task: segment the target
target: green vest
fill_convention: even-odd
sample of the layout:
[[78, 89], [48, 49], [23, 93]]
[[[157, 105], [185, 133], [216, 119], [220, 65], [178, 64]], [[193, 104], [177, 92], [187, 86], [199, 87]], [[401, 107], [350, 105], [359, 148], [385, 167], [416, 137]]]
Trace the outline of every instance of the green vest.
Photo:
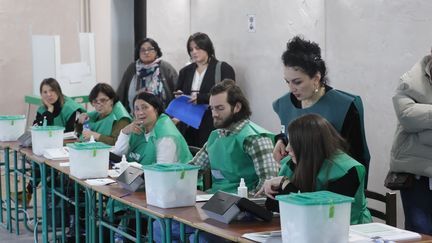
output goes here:
[[[161, 114], [158, 119], [153, 129], [154, 136], [150, 136], [148, 141], [146, 141], [145, 134], [143, 133], [139, 135], [132, 133], [129, 139], [129, 150], [127, 156], [127, 161], [136, 161], [143, 165], [148, 165], [156, 163], [156, 150], [155, 141], [161, 138], [166, 137], [172, 137], [176, 144], [177, 149], [180, 163], [185, 163], [189, 162], [192, 158], [192, 154], [190, 152], [186, 141], [168, 116], [164, 114]], [[109, 198], [107, 206], [108, 210], [112, 203], [114, 203], [114, 212], [128, 209], [128, 206], [113, 200]]]
[[[66, 125], [72, 115], [74, 115], [76, 111], [85, 112], [87, 111], [79, 104], [70, 98], [65, 96], [64, 97], [64, 103], [58, 116], [55, 117], [53, 122], [54, 122], [53, 126], [59, 126], [66, 127]], [[43, 105], [38, 108], [37, 113], [42, 114], [47, 111], [46, 107]]]
[[273, 102], [273, 108], [279, 117], [282, 125], [285, 129], [284, 133], [288, 135], [287, 129], [291, 121], [303, 115], [313, 113], [318, 114], [330, 122], [336, 130], [340, 133], [342, 129], [344, 121], [351, 104], [354, 104], [359, 113], [361, 125], [361, 130], [363, 146], [363, 157], [367, 166], [370, 160], [370, 155], [366, 141], [364, 126], [363, 104], [360, 96], [354, 95], [343, 91], [332, 89], [325, 93], [315, 104], [307, 108], [297, 108], [292, 102], [290, 97], [291, 93], [286, 94]]
[[156, 147], [155, 142], [159, 139], [165, 137], [170, 137], [174, 139], [177, 148], [179, 161], [174, 162], [187, 163], [192, 159], [192, 155], [189, 150], [188, 146], [184, 138], [177, 128], [166, 114], [161, 114], [158, 119], [152, 131], [154, 135], [149, 137], [148, 141], [146, 141], [145, 134], [146, 133], [138, 134], [131, 133], [129, 140], [129, 150], [127, 156], [128, 161], [136, 161], [143, 165], [148, 165], [156, 163]]
[[[333, 160], [325, 160], [318, 174], [316, 184], [316, 191], [326, 190], [326, 186], [329, 182], [337, 180], [347, 174], [347, 173], [351, 168], [355, 167], [357, 172], [360, 184], [354, 196], [354, 201], [351, 208], [351, 224], [360, 224], [372, 222], [370, 213], [367, 208], [367, 204], [364, 192], [365, 167], [345, 153], [340, 153], [335, 156]], [[282, 166], [279, 175], [283, 175], [291, 178], [294, 172], [290, 169], [290, 165], [292, 162], [291, 158], [288, 156], [281, 161]]]
[[132, 120], [131, 116], [129, 114], [122, 104], [120, 103], [122, 102], [116, 102], [116, 103], [113, 107], [112, 111], [109, 115], [104, 118], [100, 120], [98, 120], [99, 114], [97, 111], [93, 111], [88, 113], [90, 130], [101, 134], [107, 136], [111, 135], [114, 122], [115, 122], [123, 118], [127, 118], [130, 122]]
[[225, 137], [220, 137], [217, 129], [211, 132], [207, 144], [207, 148], [212, 174], [212, 188], [209, 190], [213, 193], [219, 190], [226, 192], [236, 192], [241, 178], [244, 178], [248, 190], [254, 190], [258, 183], [259, 179], [256, 173], [253, 162], [249, 155], [245, 152], [243, 147], [244, 141], [247, 137], [257, 135], [266, 136], [273, 140], [273, 134], [250, 121], [248, 121], [238, 134], [232, 134]]

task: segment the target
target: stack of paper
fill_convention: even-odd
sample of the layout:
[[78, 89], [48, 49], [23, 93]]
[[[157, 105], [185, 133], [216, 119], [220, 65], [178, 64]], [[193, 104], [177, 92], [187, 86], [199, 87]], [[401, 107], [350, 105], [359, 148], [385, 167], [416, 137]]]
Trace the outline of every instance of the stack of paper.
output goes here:
[[[363, 237], [367, 239], [381, 239], [387, 241], [394, 241], [409, 240], [420, 239], [421, 235], [417, 233], [410, 231], [397, 228], [381, 223], [371, 223], [367, 224], [363, 224], [355, 225], [350, 226], [350, 239], [356, 237]], [[353, 241], [349, 241], [354, 243], [360, 242], [371, 242], [369, 241]]]
[[45, 158], [53, 160], [67, 160], [69, 157], [69, 152], [67, 147], [61, 147], [63, 148], [59, 148], [45, 149], [43, 155]]

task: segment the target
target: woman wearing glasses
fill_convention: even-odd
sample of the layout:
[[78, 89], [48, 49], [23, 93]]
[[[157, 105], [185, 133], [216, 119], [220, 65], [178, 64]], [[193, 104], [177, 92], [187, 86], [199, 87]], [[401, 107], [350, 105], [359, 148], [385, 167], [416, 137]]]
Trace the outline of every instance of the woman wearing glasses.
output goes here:
[[162, 52], [157, 42], [150, 38], [145, 38], [138, 43], [135, 52], [136, 61], [130, 64], [124, 73], [120, 84], [117, 91], [119, 99], [128, 111], [132, 112], [133, 108], [133, 99], [138, 92], [143, 91], [153, 93], [161, 99], [165, 108], [173, 98], [173, 93], [178, 75], [176, 71], [171, 64], [161, 59], [162, 55]]
[[282, 58], [284, 66], [284, 78], [290, 91], [288, 93], [274, 101], [273, 106], [274, 110], [280, 118], [282, 133], [275, 137], [276, 143], [273, 155], [276, 161], [279, 161], [289, 153], [286, 151], [287, 141], [287, 128], [291, 121], [304, 114], [316, 113], [327, 119], [340, 134], [343, 138], [347, 140], [349, 147], [348, 153], [355, 159], [366, 167], [366, 172], [368, 171], [370, 156], [365, 137], [363, 115], [363, 105], [360, 97], [329, 87], [326, 75], [326, 66], [324, 61], [321, 57], [321, 50], [317, 43], [305, 40], [296, 35], [287, 45], [287, 50], [283, 53]]
[[[123, 105], [119, 102], [115, 92], [111, 86], [105, 83], [98, 83], [91, 91], [89, 95], [89, 99], [92, 105], [96, 109], [93, 111], [88, 113], [84, 113], [79, 116], [78, 123], [76, 130], [78, 133], [82, 134], [83, 139], [88, 140], [92, 137], [97, 141], [105, 143], [109, 145], [114, 145], [121, 130], [131, 122], [131, 117]], [[83, 130], [83, 124], [87, 125]]]
[[[233, 68], [226, 62], [221, 62], [216, 59], [214, 47], [212, 42], [207, 34], [198, 32], [189, 37], [187, 44], [187, 51], [192, 61], [193, 62], [180, 70], [179, 75], [178, 82], [175, 95], [181, 95], [183, 94], [192, 96], [190, 102], [197, 104], [208, 104], [210, 95], [209, 94], [211, 88], [218, 82], [225, 79], [230, 79], [235, 80], [235, 73]], [[214, 130], [213, 121], [210, 110], [207, 110], [204, 115], [201, 123], [199, 129], [188, 127], [184, 124], [180, 125], [182, 131], [189, 145], [192, 146], [202, 147], [207, 140], [212, 130]]]

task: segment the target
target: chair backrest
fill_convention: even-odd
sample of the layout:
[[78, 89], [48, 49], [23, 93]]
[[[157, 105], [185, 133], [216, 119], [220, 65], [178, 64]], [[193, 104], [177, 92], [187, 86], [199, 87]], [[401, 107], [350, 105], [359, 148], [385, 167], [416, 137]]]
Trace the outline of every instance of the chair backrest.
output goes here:
[[194, 156], [195, 156], [197, 152], [201, 149], [200, 147], [192, 146], [188, 146], [190, 151], [193, 157]]
[[[211, 174], [211, 170], [210, 169], [206, 169], [206, 170], [201, 171], [198, 179], [198, 188], [203, 191], [207, 190], [207, 189], [211, 188], [212, 182]], [[195, 156], [201, 148], [199, 147], [193, 146], [189, 146], [189, 149], [193, 156]]]
[[[370, 211], [372, 216], [380, 219], [384, 220], [387, 225], [395, 226], [396, 228], [397, 220], [396, 198], [396, 193], [392, 192], [388, 192], [384, 195], [373, 191], [367, 190], [365, 190], [365, 194], [366, 198], [375, 200], [381, 202], [385, 203], [385, 212], [379, 211], [379, 210], [368, 207], [369, 211]], [[370, 204], [367, 205], [370, 206]]]

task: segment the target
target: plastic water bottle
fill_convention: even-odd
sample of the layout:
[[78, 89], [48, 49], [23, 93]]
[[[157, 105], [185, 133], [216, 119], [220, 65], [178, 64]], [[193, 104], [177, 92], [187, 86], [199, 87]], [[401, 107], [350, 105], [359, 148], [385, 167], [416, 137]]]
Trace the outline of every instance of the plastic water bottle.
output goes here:
[[239, 186], [237, 189], [238, 191], [237, 195], [241, 197], [245, 197], [246, 199], [248, 196], [248, 189], [245, 184], [244, 178], [241, 178]]
[[83, 131], [89, 131], [90, 130], [89, 119], [88, 118], [84, 121], [83, 126]]

